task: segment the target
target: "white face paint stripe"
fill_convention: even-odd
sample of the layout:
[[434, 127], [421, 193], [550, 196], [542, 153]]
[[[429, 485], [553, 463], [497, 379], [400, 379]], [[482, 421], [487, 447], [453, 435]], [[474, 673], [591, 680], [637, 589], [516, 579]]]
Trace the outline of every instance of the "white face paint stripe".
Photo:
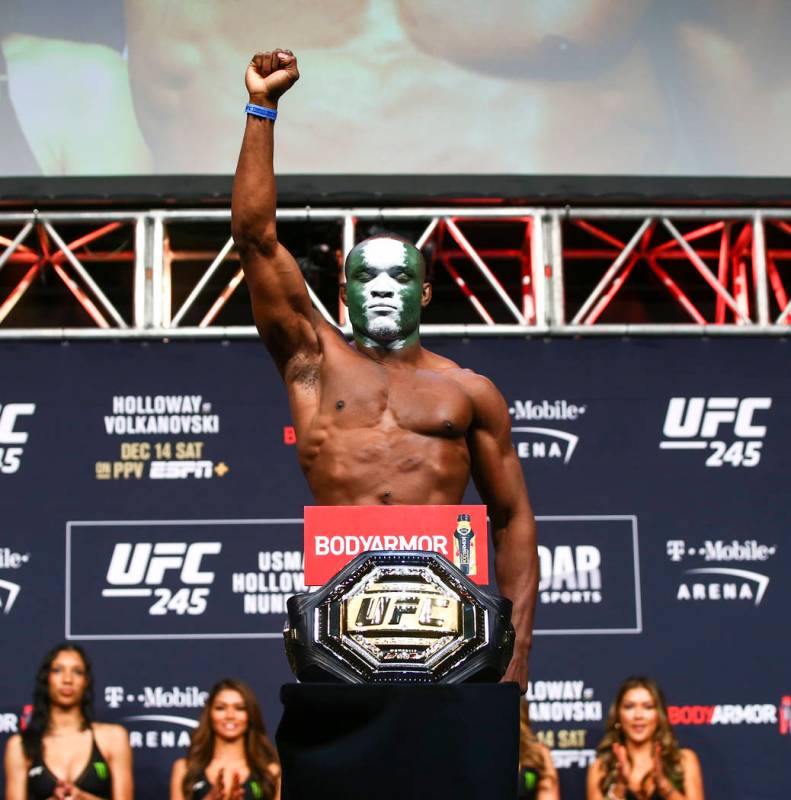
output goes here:
[[405, 266], [407, 262], [407, 249], [403, 242], [399, 240], [385, 237], [381, 237], [370, 240], [363, 245], [362, 252], [365, 263], [376, 268], [387, 268], [395, 266]]
[[[375, 278], [366, 283], [363, 289], [364, 306], [363, 311], [369, 326], [381, 334], [394, 334], [398, 332], [398, 319], [403, 309], [403, 299], [401, 295], [402, 286], [387, 273], [383, 271]], [[377, 302], [394, 307], [394, 314], [381, 317], [371, 309], [372, 304], [377, 306]], [[374, 292], [386, 293], [386, 297], [377, 297]]]

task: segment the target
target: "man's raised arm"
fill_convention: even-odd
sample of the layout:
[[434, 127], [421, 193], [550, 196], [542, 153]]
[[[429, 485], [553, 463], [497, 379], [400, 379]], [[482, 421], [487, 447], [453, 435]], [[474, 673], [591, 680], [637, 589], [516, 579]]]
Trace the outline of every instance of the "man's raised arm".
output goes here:
[[318, 341], [315, 330], [313, 310], [300, 269], [291, 255], [278, 241], [276, 227], [276, 188], [273, 165], [273, 141], [274, 123], [271, 112], [276, 111], [279, 99], [299, 78], [296, 57], [288, 50], [273, 50], [255, 55], [248, 66], [245, 81], [252, 107], [248, 115], [234, 182], [232, 198], [232, 233], [238, 248], [252, 302], [253, 314], [257, 328], [282, 374], [288, 379], [289, 364], [294, 356], [318, 356]]

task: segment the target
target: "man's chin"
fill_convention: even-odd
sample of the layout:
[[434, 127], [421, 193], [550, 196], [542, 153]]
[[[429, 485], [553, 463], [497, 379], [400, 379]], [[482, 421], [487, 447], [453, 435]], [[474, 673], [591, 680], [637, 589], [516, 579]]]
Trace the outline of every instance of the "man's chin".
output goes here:
[[368, 328], [367, 335], [372, 339], [384, 344], [388, 344], [402, 338], [402, 332], [398, 326], [389, 320], [383, 319], [380, 321], [375, 320]]

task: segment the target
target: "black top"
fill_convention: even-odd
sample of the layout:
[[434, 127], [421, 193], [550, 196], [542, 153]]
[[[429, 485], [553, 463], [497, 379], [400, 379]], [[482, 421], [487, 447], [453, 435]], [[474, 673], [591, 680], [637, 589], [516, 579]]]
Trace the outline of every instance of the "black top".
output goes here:
[[[251, 775], [242, 785], [244, 792], [243, 796], [244, 800], [258, 800], [264, 796], [262, 783]], [[204, 772], [198, 781], [192, 786], [192, 800], [201, 800], [207, 796], [212, 788]]]
[[[89, 761], [85, 768], [74, 783], [75, 787], [105, 800], [111, 800], [112, 792], [112, 779], [109, 767], [97, 745], [92, 730], [92, 749]], [[58, 779], [47, 766], [42, 757], [32, 765], [28, 771], [28, 800], [48, 800], [54, 794]]]

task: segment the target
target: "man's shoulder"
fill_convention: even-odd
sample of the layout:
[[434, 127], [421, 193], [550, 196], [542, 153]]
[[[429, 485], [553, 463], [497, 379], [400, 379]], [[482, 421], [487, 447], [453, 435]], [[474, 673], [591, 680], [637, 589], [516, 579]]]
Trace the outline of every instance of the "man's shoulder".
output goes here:
[[502, 395], [491, 379], [471, 369], [462, 367], [451, 360], [435, 354], [429, 354], [436, 360], [430, 368], [440, 373], [460, 386], [476, 405], [483, 404], [489, 406], [493, 404], [498, 406], [504, 403]]
[[473, 400], [479, 399], [484, 400], [493, 400], [501, 398], [501, 394], [493, 382], [487, 377], [468, 368], [464, 368], [454, 364], [453, 366], [446, 369], [445, 374], [451, 379], [463, 386]]

